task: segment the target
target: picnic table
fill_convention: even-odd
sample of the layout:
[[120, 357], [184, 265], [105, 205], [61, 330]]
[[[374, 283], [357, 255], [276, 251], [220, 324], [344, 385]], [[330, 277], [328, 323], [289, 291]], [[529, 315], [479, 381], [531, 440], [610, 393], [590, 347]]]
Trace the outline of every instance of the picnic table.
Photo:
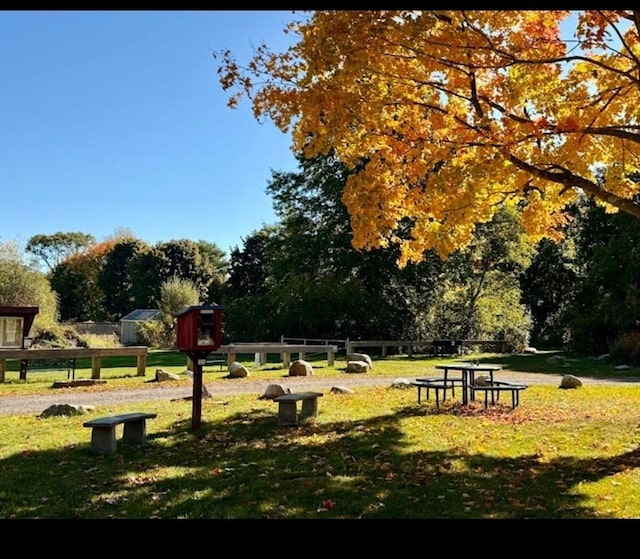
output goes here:
[[[490, 383], [494, 384], [494, 372], [501, 370], [501, 366], [494, 364], [479, 364], [463, 362], [461, 362], [436, 365], [435, 368], [444, 371], [444, 379], [445, 385], [449, 380], [460, 381], [462, 385], [462, 402], [464, 406], [469, 403], [469, 393], [472, 401], [474, 398], [474, 391], [469, 389], [475, 382], [475, 377], [476, 373], [488, 373]], [[449, 378], [449, 371], [457, 371], [461, 373], [460, 378]]]

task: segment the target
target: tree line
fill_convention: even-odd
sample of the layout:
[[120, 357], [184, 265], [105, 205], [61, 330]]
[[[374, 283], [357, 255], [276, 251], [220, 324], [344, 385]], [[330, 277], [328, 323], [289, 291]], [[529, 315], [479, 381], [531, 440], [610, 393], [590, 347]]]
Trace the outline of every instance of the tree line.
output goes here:
[[[506, 339], [511, 350], [520, 350], [526, 345], [565, 347], [592, 354], [612, 352], [631, 362], [640, 358], [640, 221], [629, 214], [609, 214], [585, 196], [572, 206], [561, 240], [532, 241], [521, 226], [521, 207], [503, 205], [488, 222], [475, 224], [472, 241], [443, 259], [433, 249], [425, 250], [422, 260], [398, 267], [399, 248], [396, 244], [361, 251], [353, 248], [350, 216], [342, 197], [345, 183], [353, 171], [331, 154], [310, 159], [298, 156], [299, 170], [294, 172], [274, 172], [266, 190], [272, 198], [278, 221], [253, 232], [227, 255], [213, 241], [179, 239], [150, 245], [123, 229], [100, 243], [89, 234], [75, 232], [33, 236], [26, 245], [26, 252], [49, 268], [39, 272], [35, 261], [28, 263], [16, 247], [4, 242], [0, 256], [0, 305], [39, 304], [42, 309], [36, 324], [44, 337], [60, 324], [91, 320], [100, 321], [118, 320], [136, 308], [161, 308], [164, 318], [141, 332], [150, 344], [171, 344], [174, 313], [185, 305], [212, 303], [224, 304], [224, 341], [279, 341], [280, 336], [337, 339], [444, 339], [465, 338]], [[411, 236], [410, 223], [399, 224], [397, 236]]]

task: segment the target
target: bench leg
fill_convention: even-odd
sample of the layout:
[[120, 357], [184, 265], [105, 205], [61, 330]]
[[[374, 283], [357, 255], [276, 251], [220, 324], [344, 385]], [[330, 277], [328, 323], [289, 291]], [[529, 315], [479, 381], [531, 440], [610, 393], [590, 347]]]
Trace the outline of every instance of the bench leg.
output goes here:
[[318, 397], [313, 397], [315, 398], [311, 398], [303, 400], [302, 404], [300, 418], [317, 417], [318, 407]]
[[124, 425], [122, 443], [128, 445], [138, 445], [142, 446], [146, 445], [146, 420], [141, 420], [139, 421], [125, 423]]
[[278, 421], [279, 426], [285, 426], [298, 425], [298, 419], [296, 402], [279, 402]]
[[91, 443], [91, 447], [94, 452], [101, 453], [112, 453], [116, 451], [116, 445], [115, 426], [109, 427], [92, 427]]

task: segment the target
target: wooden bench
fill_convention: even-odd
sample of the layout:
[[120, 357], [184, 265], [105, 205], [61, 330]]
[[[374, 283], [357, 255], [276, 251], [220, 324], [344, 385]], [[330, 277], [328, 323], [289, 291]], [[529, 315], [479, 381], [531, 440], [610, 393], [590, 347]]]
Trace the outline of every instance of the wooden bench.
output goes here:
[[[300, 419], [317, 416], [318, 406], [318, 398], [324, 394], [317, 392], [301, 392], [297, 393], [286, 394], [275, 398], [272, 400], [279, 404], [278, 417], [278, 425], [283, 426], [287, 426], [298, 425]], [[297, 410], [297, 402], [302, 400], [302, 405], [299, 417]]]
[[436, 406], [439, 407], [440, 393], [442, 390], [442, 402], [446, 400], [446, 391], [450, 389], [452, 397], [455, 396], [455, 383], [458, 379], [428, 378], [420, 378], [410, 383], [417, 387], [417, 396], [418, 404], [421, 404], [421, 392], [424, 388], [426, 392], [426, 398], [429, 399], [430, 395], [430, 390], [434, 390], [436, 398]]
[[90, 420], [84, 423], [83, 426], [92, 428], [91, 443], [91, 447], [94, 452], [101, 453], [112, 453], [116, 451], [116, 426], [120, 424], [124, 424], [122, 443], [124, 444], [145, 446], [146, 442], [146, 420], [157, 417], [157, 413], [134, 412], [122, 414], [107, 416]]
[[20, 369], [19, 376], [20, 380], [26, 381], [27, 377], [27, 371], [36, 372], [65, 371], [67, 372], [67, 379], [75, 379], [75, 375], [76, 357], [65, 357], [63, 358], [47, 358], [25, 359], [20, 359]]
[[476, 391], [484, 391], [484, 408], [488, 408], [488, 396], [491, 392], [491, 404], [494, 405], [496, 401], [499, 401], [500, 392], [511, 392], [511, 405], [512, 409], [519, 405], [519, 395], [520, 391], [526, 389], [527, 385], [519, 383], [515, 383], [508, 381], [494, 381], [491, 383], [483, 384], [479, 385], [475, 384], [468, 386], [473, 395]]

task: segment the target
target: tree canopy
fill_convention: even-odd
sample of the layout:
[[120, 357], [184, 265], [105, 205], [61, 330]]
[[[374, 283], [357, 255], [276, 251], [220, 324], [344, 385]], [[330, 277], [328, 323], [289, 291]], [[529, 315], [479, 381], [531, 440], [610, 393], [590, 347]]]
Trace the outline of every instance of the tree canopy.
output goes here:
[[[471, 241], [476, 223], [488, 222], [501, 204], [519, 205], [523, 227], [532, 240], [560, 238], [567, 207], [586, 194], [611, 213], [621, 210], [640, 219], [640, 185], [629, 178], [640, 170], [640, 11], [415, 11], [314, 11], [284, 29], [295, 38], [285, 52], [272, 52], [265, 43], [258, 46], [248, 64], [242, 66], [228, 49], [215, 53], [222, 88], [230, 91], [229, 105], [234, 108], [243, 96], [251, 100], [255, 118], [269, 118], [285, 133], [292, 131], [293, 149], [309, 157], [332, 152], [353, 172], [345, 185], [343, 198], [350, 215], [355, 249], [400, 245], [399, 265], [421, 260], [431, 247], [443, 258]], [[573, 24], [574, 37], [563, 36], [561, 24]]]

